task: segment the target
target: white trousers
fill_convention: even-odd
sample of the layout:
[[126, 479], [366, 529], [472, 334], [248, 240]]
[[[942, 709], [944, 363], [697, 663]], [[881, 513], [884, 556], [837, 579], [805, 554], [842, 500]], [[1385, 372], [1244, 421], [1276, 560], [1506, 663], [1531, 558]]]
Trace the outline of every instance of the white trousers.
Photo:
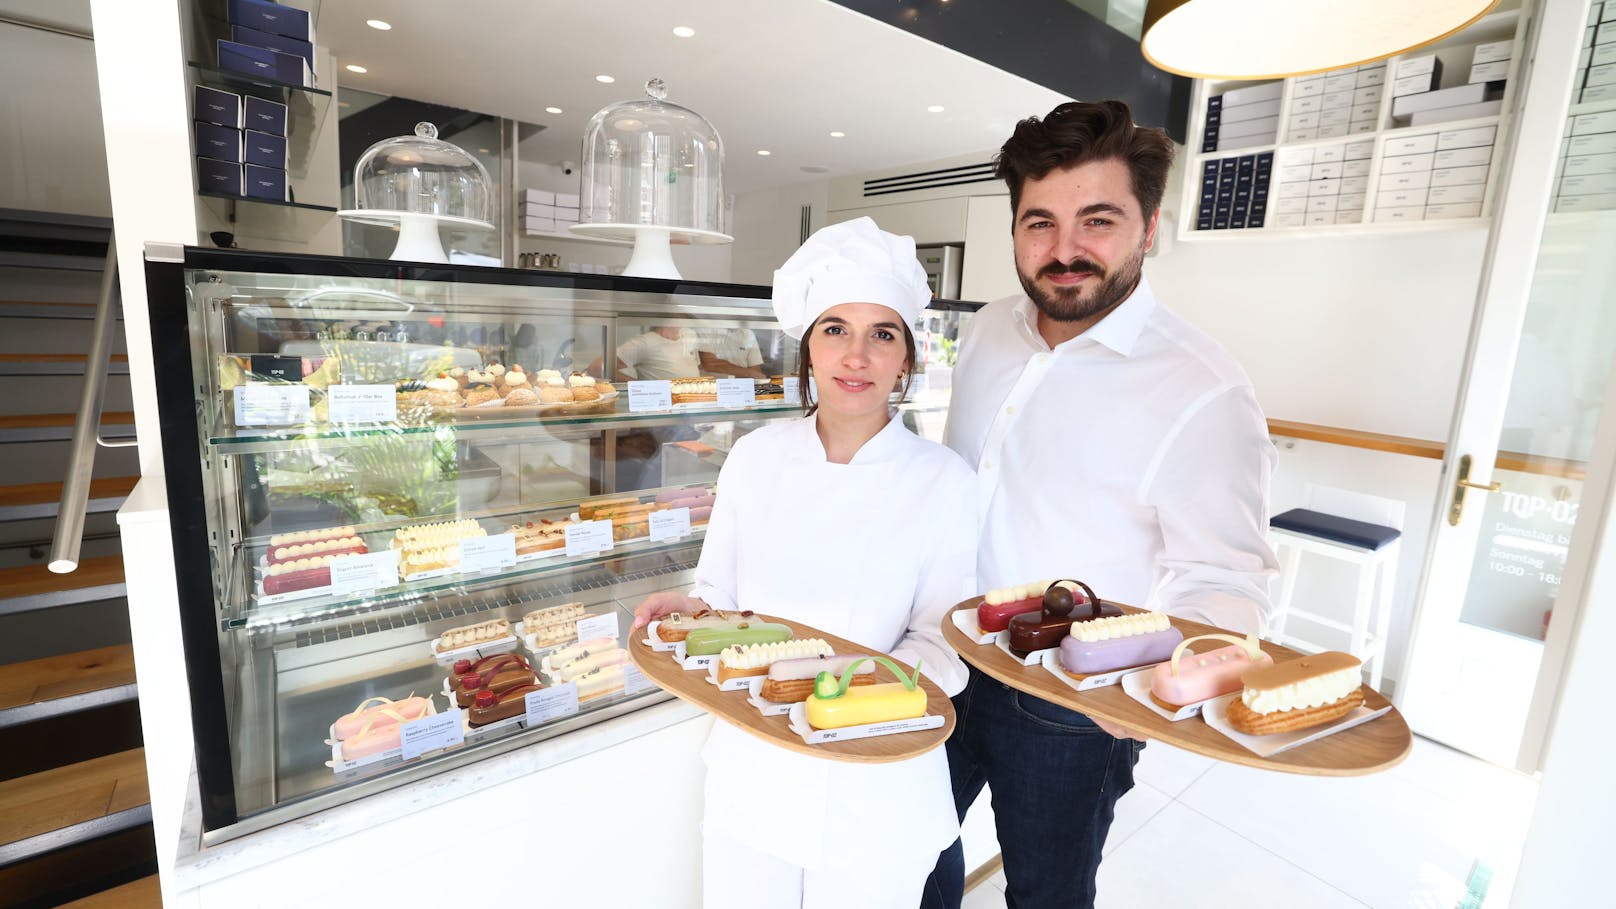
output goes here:
[[[703, 904], [706, 909], [914, 909], [919, 905], [926, 881], [936, 861], [934, 856], [923, 867], [901, 868], [888, 866], [857, 869], [810, 869], [782, 861], [719, 833], [703, 832]], [[858, 849], [857, 842], [849, 842], [849, 849]]]

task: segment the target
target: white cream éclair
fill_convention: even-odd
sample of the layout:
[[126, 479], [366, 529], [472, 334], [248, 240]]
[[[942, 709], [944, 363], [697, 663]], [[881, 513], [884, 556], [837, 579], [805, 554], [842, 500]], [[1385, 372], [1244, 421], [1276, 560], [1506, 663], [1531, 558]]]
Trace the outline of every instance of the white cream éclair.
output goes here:
[[768, 643], [729, 646], [720, 652], [719, 659], [722, 666], [735, 671], [763, 673], [774, 661], [833, 655], [833, 650], [827, 642], [821, 639], [802, 639]]
[[1082, 642], [1089, 643], [1154, 633], [1168, 630], [1171, 626], [1168, 615], [1158, 612], [1142, 612], [1072, 623], [1070, 636]]
[[1290, 710], [1311, 708], [1338, 701], [1350, 694], [1362, 684], [1360, 667], [1355, 665], [1307, 679], [1267, 689], [1247, 687], [1242, 691], [1242, 701], [1254, 713], [1265, 715]]

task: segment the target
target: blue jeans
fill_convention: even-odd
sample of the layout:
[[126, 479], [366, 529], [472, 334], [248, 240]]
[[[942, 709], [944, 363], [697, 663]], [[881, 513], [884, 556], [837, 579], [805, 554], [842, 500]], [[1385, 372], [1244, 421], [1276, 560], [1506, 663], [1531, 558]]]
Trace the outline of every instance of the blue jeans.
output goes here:
[[[1134, 786], [1133, 770], [1144, 743], [1111, 737], [1084, 715], [1012, 689], [971, 668], [968, 686], [953, 699], [958, 725], [946, 745], [957, 811], [962, 821], [984, 784], [989, 786], [1007, 883], [1006, 902], [1008, 909], [1073, 909], [1094, 906], [1096, 873], [1117, 800]], [[922, 909], [959, 909], [965, 864], [959, 841], [943, 853], [926, 889]]]

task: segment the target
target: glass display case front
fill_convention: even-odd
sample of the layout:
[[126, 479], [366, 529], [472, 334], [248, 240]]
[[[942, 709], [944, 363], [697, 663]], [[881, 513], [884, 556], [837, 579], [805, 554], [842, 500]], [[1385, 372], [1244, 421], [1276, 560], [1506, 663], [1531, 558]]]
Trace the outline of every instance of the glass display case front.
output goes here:
[[[233, 836], [666, 700], [634, 670], [625, 650], [633, 606], [648, 594], [689, 584], [725, 456], [737, 440], [770, 421], [799, 416], [797, 346], [774, 323], [767, 288], [187, 249], [181, 261], [148, 261], [154, 351], [205, 829], [212, 840]], [[954, 344], [970, 306], [938, 305], [914, 326], [925, 364], [903, 408], [916, 432], [940, 438]]]

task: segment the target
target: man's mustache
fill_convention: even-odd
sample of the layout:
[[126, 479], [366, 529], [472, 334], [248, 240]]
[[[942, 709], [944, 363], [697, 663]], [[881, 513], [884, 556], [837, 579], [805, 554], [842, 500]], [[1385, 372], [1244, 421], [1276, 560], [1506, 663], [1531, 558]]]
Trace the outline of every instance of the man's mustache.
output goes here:
[[1067, 274], [1074, 274], [1087, 273], [1099, 278], [1105, 278], [1105, 270], [1097, 263], [1087, 260], [1078, 259], [1066, 264], [1055, 262], [1048, 265], [1039, 270], [1039, 277]]

